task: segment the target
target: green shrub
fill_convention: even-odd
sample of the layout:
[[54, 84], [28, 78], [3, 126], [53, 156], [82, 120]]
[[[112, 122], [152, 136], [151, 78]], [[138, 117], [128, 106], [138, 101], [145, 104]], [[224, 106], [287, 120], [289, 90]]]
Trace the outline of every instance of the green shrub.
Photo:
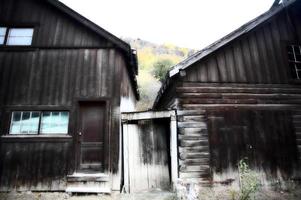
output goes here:
[[238, 165], [239, 171], [240, 188], [240, 192], [239, 199], [242, 200], [248, 200], [252, 198], [259, 189], [260, 185], [260, 181], [256, 172], [252, 171], [249, 167], [244, 158], [243, 160], [240, 160]]

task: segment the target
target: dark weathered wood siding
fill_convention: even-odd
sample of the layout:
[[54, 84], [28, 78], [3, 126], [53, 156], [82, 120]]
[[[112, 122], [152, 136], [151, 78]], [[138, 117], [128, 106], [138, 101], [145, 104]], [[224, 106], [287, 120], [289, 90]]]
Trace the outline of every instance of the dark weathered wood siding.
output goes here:
[[48, 47], [46, 48], [53, 47], [97, 47], [101, 46], [105, 47], [111, 44], [108, 41], [98, 35], [66, 15], [61, 12], [51, 5], [45, 3], [45, 1], [35, 0], [12, 0], [14, 1], [0, 0], [0, 25], [17, 26], [31, 26], [35, 28], [33, 42], [33, 46]]
[[[123, 52], [108, 41], [87, 28], [49, 4], [38, 0], [0, 0], [0, 24], [6, 26], [34, 26], [35, 30], [33, 38], [33, 45], [29, 47], [0, 47], [0, 135], [2, 135], [0, 139], [1, 156], [0, 163], [0, 180], [1, 190], [19, 189], [58, 190], [65, 189], [64, 181], [67, 174], [73, 173], [76, 167], [76, 150], [78, 127], [78, 101], [107, 101], [109, 119], [107, 123], [108, 127], [107, 156], [104, 163], [106, 172], [117, 173], [119, 157], [120, 111], [120, 95], [128, 92], [130, 88], [135, 98], [133, 82], [129, 76], [133, 72], [128, 65], [129, 61]], [[66, 110], [70, 112], [68, 137], [36, 138], [32, 137], [28, 138], [3, 136], [8, 134], [11, 114], [15, 110]], [[124, 81], [121, 88], [122, 73], [126, 73], [128, 81]], [[57, 188], [54, 181], [62, 182]]]
[[230, 183], [237, 180], [237, 175], [231, 172], [237, 171], [237, 165], [240, 159], [247, 157], [251, 167], [266, 174], [261, 179], [276, 180], [283, 180], [300, 177], [301, 158], [300, 154], [301, 150], [300, 130], [301, 88], [297, 81], [292, 78], [288, 62], [286, 48], [288, 44], [300, 44], [301, 32], [301, 17], [300, 13], [301, 4], [299, 0], [291, 6], [249, 31], [245, 33], [189, 66], [175, 77], [170, 78], [155, 106], [159, 109], [173, 108], [177, 110], [178, 117], [179, 145], [179, 178], [183, 181], [205, 183]]
[[301, 5], [290, 8], [290, 21], [285, 11], [284, 11], [271, 18], [248, 33], [243, 35], [211, 54], [206, 58], [202, 59], [188, 68], [186, 72], [187, 74], [183, 81], [195, 82], [214, 83], [262, 83], [267, 84], [288, 83], [292, 78], [286, 55], [286, 46], [289, 44], [297, 44], [301, 37], [301, 17], [299, 12]]

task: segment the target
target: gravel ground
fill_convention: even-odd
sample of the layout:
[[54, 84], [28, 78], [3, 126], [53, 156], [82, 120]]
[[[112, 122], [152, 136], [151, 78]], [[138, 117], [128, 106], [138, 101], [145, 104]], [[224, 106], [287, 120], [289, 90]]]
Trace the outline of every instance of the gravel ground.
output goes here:
[[101, 195], [88, 195], [84, 194], [80, 195], [71, 195], [71, 196], [65, 193], [55, 193], [57, 192], [49, 193], [37, 193], [27, 192], [17, 193], [13, 192], [15, 193], [0, 193], [0, 200], [175, 200], [175, 194], [167, 192], [154, 192], [150, 193], [128, 194], [123, 194]]
[[[0, 200], [176, 200], [175, 193], [163, 192], [140, 193], [138, 194], [123, 194], [101, 195], [89, 195], [85, 194], [77, 195], [69, 195], [65, 193], [51, 192], [53, 193], [38, 193], [26, 192], [18, 193], [15, 192], [11, 193], [0, 193]], [[301, 200], [301, 189], [292, 191], [271, 191], [263, 190], [257, 193], [255, 200]], [[232, 192], [234, 191], [228, 190], [214, 191], [210, 189], [204, 189], [199, 195], [198, 200], [234, 200], [238, 199], [238, 195]]]

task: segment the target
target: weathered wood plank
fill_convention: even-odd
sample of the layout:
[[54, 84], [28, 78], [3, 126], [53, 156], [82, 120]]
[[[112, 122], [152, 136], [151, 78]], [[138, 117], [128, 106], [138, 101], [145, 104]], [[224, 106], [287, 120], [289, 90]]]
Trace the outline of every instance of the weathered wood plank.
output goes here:
[[181, 128], [204, 128], [206, 127], [206, 123], [202, 122], [178, 122], [178, 127]]
[[209, 146], [208, 140], [180, 140], [180, 146], [183, 147], [189, 147], [204, 146]]
[[190, 128], [179, 128], [179, 133], [184, 135], [195, 134], [207, 134], [207, 127], [198, 128], [194, 128], [188, 127]]
[[180, 116], [186, 115], [184, 116], [190, 115], [194, 115], [192, 116], [197, 115], [201, 115], [205, 114], [205, 110], [177, 110], [177, 115]]

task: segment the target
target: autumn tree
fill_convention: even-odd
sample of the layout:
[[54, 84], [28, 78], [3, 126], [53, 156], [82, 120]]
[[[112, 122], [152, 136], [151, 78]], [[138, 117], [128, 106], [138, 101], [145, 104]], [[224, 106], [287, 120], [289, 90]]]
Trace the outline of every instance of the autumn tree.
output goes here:
[[161, 82], [163, 82], [163, 79], [164, 81], [166, 75], [169, 70], [174, 64], [171, 60], [167, 59], [161, 59], [163, 60], [159, 60], [154, 63], [152, 73], [155, 78]]

